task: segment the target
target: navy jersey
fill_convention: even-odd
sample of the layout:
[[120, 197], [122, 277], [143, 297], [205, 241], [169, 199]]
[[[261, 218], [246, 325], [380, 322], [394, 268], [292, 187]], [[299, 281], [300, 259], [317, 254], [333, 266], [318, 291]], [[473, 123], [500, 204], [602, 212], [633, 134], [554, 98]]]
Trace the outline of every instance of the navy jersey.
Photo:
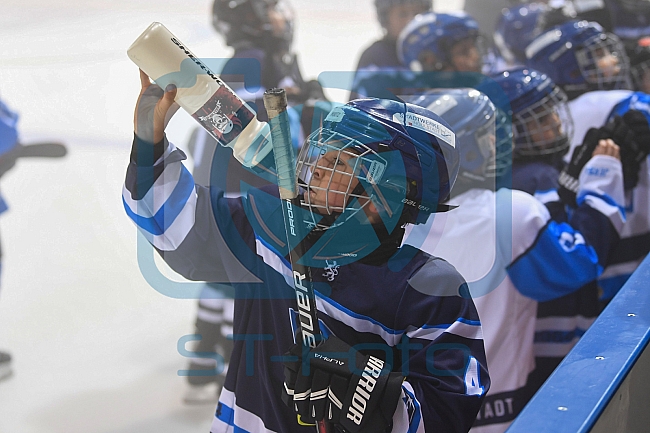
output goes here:
[[[314, 427], [298, 426], [295, 414], [280, 401], [283, 379], [282, 357], [294, 342], [295, 298], [287, 255], [283, 221], [277, 190], [253, 189], [239, 198], [225, 198], [221, 189], [197, 186], [181, 162], [185, 157], [181, 150], [165, 143], [166, 148], [156, 146], [157, 155], [137, 156], [147, 144], [136, 146], [128, 169], [123, 195], [125, 210], [144, 235], [173, 269], [191, 280], [228, 281], [235, 288], [234, 347], [226, 379], [212, 426], [212, 433], [231, 431], [269, 432], [313, 432]], [[347, 343], [376, 353], [392, 361], [393, 369], [405, 375], [400, 402], [393, 418], [393, 432], [464, 432], [470, 428], [489, 385], [481, 327], [472, 299], [460, 296], [466, 283], [452, 265], [405, 245], [386, 263], [378, 266], [356, 262], [342, 266], [332, 262], [324, 269], [312, 269], [322, 330], [325, 335], [335, 335]]]

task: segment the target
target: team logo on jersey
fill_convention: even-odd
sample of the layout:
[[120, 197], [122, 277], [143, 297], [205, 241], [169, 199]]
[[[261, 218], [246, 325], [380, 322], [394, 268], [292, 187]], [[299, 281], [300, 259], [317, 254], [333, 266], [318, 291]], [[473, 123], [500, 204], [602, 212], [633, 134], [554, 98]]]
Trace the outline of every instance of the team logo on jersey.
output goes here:
[[334, 261], [330, 262], [326, 259], [326, 264], [325, 273], [323, 273], [323, 277], [326, 277], [328, 281], [332, 282], [334, 279], [338, 274], [339, 265]]

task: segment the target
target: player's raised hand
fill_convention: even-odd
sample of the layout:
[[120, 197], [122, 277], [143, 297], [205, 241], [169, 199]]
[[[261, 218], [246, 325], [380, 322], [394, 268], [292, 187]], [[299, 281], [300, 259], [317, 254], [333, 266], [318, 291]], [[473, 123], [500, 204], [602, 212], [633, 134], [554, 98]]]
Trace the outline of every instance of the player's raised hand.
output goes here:
[[621, 159], [620, 154], [620, 149], [618, 145], [611, 139], [603, 139], [599, 141], [597, 147], [593, 150], [592, 156], [603, 155], [612, 156], [619, 160]]
[[179, 106], [174, 101], [177, 91], [176, 86], [169, 84], [164, 92], [157, 84], [153, 84], [148, 76], [140, 69], [141, 91], [136, 106], [134, 116], [134, 130], [136, 134], [141, 140], [152, 143], [158, 143], [164, 138], [164, 130], [174, 113], [178, 110]]

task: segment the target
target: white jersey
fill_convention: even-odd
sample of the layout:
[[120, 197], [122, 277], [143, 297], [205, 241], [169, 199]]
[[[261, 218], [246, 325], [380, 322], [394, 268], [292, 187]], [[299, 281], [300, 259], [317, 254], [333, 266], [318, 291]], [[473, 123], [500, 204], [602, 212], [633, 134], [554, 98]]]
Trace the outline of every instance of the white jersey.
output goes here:
[[[535, 367], [533, 345], [536, 319], [537, 301], [552, 299], [574, 291], [583, 285], [582, 280], [595, 279], [602, 270], [596, 260], [585, 258], [593, 253], [593, 249], [586, 244], [581, 234], [567, 225], [553, 222], [546, 207], [531, 195], [522, 191], [502, 189], [496, 192], [485, 189], [471, 189], [450, 200], [459, 207], [445, 214], [434, 214], [426, 225], [413, 227], [406, 235], [407, 242], [424, 239], [417, 247], [454, 265], [467, 282], [482, 323], [488, 364], [492, 384], [472, 432], [477, 433], [503, 433], [526, 403], [523, 389], [529, 374]], [[622, 213], [599, 198], [608, 195], [620, 203], [623, 194], [621, 163], [612, 157], [600, 156], [591, 159], [581, 174], [581, 184], [596, 192], [576, 212], [586, 211], [584, 206], [600, 211], [619, 233], [623, 225]], [[608, 185], [587, 175], [590, 169], [611, 169]]]
[[[645, 257], [650, 231], [650, 168], [647, 157], [645, 162], [641, 165], [638, 184], [633, 190], [626, 193], [624, 209], [627, 221], [621, 233], [621, 241], [619, 246], [610, 256], [607, 267], [599, 280], [599, 284], [604, 293], [602, 298], [607, 300], [612, 298]], [[586, 93], [568, 103], [574, 126], [574, 133], [570, 151], [564, 159], [568, 162], [573, 151], [581, 143], [588, 129], [593, 127], [597, 128], [604, 125], [616, 105], [626, 99], [635, 97], [635, 92], [628, 90], [612, 90], [608, 91], [594, 91]]]
[[581, 144], [587, 131], [591, 128], [598, 128], [604, 125], [610, 114], [614, 106], [631, 95], [634, 92], [630, 90], [602, 90], [588, 92], [568, 102], [569, 111], [572, 118], [574, 129], [570, 149], [565, 158], [565, 162], [569, 162], [574, 149]]

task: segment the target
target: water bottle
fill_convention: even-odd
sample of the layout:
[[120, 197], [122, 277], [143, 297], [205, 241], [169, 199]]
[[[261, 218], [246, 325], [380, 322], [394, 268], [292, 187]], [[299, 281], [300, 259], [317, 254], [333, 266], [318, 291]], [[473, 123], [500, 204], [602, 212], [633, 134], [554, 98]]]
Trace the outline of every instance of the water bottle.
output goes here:
[[127, 51], [128, 57], [157, 84], [163, 89], [173, 83], [177, 89], [175, 101], [199, 123], [221, 145], [232, 148], [234, 157], [243, 165], [248, 168], [254, 167], [268, 155], [273, 148], [269, 139], [269, 123], [257, 121], [255, 112], [226, 84], [199, 59], [162, 24], [154, 21], [134, 42]]

